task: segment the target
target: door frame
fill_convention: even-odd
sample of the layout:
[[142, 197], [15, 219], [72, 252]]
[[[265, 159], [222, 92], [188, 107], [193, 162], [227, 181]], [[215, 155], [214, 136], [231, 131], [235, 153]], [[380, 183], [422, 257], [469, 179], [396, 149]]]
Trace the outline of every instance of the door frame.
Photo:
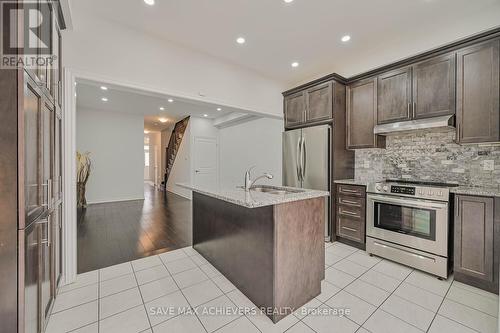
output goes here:
[[[183, 93], [179, 91], [169, 91], [125, 81], [116, 80], [105, 76], [69, 67], [64, 67], [63, 72], [63, 110], [62, 114], [63, 128], [62, 132], [63, 166], [62, 178], [63, 186], [63, 237], [62, 242], [63, 252], [61, 286], [75, 282], [77, 274], [77, 233], [76, 184], [76, 164], [76, 83], [77, 79], [95, 81], [110, 85], [116, 85], [134, 90], [139, 90], [154, 96], [158, 94], [171, 96], [175, 98], [183, 98], [208, 103], [221, 104], [221, 102], [206, 97], [195, 96]], [[216, 136], [217, 144], [217, 184], [220, 178], [219, 175], [219, 138]], [[194, 172], [194, 165], [191, 158], [191, 176]], [[226, 105], [237, 108], [244, 109], [244, 107], [222, 103]]]
[[219, 160], [220, 155], [219, 142], [219, 137], [217, 136], [214, 137], [210, 136], [193, 136], [192, 138], [191, 147], [193, 148], [191, 152], [193, 158], [191, 158], [191, 178], [193, 182], [194, 185], [195, 181], [196, 173], [195, 171], [196, 167], [196, 163], [195, 159], [197, 155], [196, 146], [196, 140], [199, 139], [211, 140], [215, 140], [216, 148], [216, 168], [215, 172], [216, 178], [216, 186], [219, 186], [220, 173]]

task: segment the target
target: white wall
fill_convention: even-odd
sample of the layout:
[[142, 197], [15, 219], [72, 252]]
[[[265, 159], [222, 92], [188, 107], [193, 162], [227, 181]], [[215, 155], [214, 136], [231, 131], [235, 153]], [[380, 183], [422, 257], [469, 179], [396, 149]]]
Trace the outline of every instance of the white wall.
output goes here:
[[220, 185], [224, 188], [233, 188], [244, 184], [244, 173], [250, 166], [257, 165], [252, 172], [253, 179], [266, 171], [274, 175], [274, 180], [262, 180], [262, 183], [278, 185], [282, 185], [282, 143], [283, 121], [274, 119], [268, 119], [265, 118], [251, 121], [238, 125], [219, 130], [220, 156]]
[[90, 203], [127, 200], [144, 199], [143, 183], [144, 173], [144, 136], [143, 131], [144, 121], [142, 115], [133, 115], [121, 113], [106, 112], [98, 110], [90, 110], [77, 108], [76, 117], [76, 144], [77, 150], [82, 152], [89, 151], [93, 162], [92, 172], [87, 185], [87, 201]]
[[[282, 119], [282, 93], [285, 85], [261, 76], [252, 71], [222, 61], [204, 54], [193, 51], [109, 21], [105, 21], [79, 7], [78, 1], [74, 1], [72, 10], [74, 30], [63, 32], [64, 66], [116, 83], [129, 83], [134, 86], [140, 86], [147, 90], [153, 91], [240, 108], [246, 110], [270, 114]], [[200, 93], [206, 96], [200, 98]]]

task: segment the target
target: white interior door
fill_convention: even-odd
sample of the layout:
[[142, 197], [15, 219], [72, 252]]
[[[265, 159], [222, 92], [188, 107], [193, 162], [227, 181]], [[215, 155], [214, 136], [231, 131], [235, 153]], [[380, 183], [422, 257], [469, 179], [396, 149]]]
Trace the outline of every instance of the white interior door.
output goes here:
[[217, 187], [218, 181], [218, 162], [217, 164], [218, 157], [217, 140], [216, 138], [200, 137], [194, 137], [194, 185], [204, 188], [213, 189]]

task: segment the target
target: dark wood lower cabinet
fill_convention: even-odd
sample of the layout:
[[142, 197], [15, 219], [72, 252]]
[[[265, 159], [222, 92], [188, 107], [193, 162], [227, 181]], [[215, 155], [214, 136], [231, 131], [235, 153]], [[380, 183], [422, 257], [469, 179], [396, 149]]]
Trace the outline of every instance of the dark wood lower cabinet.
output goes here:
[[317, 198], [255, 208], [248, 208], [194, 192], [193, 197], [193, 247], [211, 263], [257, 306], [279, 311], [268, 315], [275, 323], [290, 314], [290, 309], [300, 307], [321, 293], [321, 282], [324, 278], [325, 253], [324, 248], [324, 198]]
[[357, 186], [341, 184], [337, 184], [335, 194], [335, 206], [336, 235], [337, 240], [362, 249], [365, 249], [366, 209], [366, 191], [365, 186]]
[[481, 197], [462, 195], [457, 195], [455, 199], [454, 236], [454, 274], [455, 280], [498, 294], [499, 290], [500, 229], [500, 198]]

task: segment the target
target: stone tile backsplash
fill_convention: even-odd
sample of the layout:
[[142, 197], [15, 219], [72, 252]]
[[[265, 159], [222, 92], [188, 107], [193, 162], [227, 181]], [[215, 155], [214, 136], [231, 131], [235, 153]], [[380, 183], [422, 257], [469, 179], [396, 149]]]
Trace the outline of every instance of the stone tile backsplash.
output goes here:
[[[422, 180], [454, 182], [462, 185], [488, 187], [500, 187], [500, 145], [459, 145], [455, 143], [455, 130], [446, 130], [442, 132], [417, 132], [403, 135], [391, 136], [386, 137], [386, 149], [360, 149], [355, 152], [355, 178], [362, 181], [373, 181], [391, 178], [404, 178], [414, 180]], [[489, 167], [493, 163], [493, 170], [485, 170], [485, 166]]]

